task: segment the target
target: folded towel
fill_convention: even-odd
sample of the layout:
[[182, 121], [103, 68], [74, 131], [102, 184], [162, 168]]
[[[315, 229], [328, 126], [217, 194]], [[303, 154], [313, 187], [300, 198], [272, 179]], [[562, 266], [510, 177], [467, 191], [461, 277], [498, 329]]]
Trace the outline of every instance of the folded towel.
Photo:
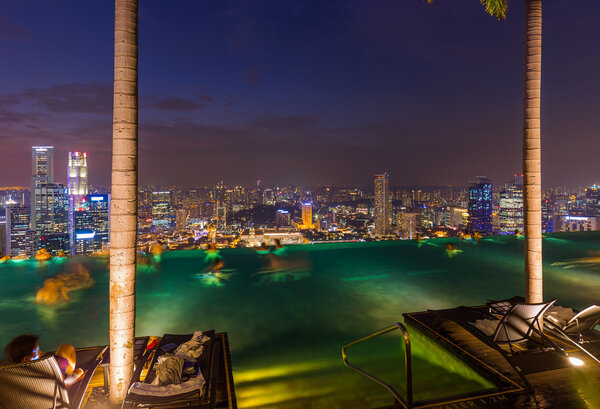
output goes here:
[[158, 357], [157, 367], [156, 371], [157, 375], [151, 384], [159, 386], [177, 384], [181, 383], [182, 371], [184, 363], [184, 359], [176, 355], [166, 354]]
[[141, 382], [136, 382], [130, 387], [129, 392], [140, 395], [161, 396], [171, 396], [191, 392], [198, 389], [202, 394], [202, 389], [206, 381], [201, 373], [199, 375], [179, 384], [173, 384], [160, 386], [156, 385], [148, 384]]
[[188, 361], [196, 361], [202, 354], [204, 350], [204, 344], [211, 339], [202, 333], [202, 331], [196, 331], [190, 340], [182, 344], [175, 350], [174, 354], [183, 358]]

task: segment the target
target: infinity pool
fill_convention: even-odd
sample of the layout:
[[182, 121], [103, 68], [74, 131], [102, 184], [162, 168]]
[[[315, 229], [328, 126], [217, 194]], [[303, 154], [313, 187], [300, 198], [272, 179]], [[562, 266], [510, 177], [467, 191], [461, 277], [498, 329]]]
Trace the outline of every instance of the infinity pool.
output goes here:
[[[176, 251], [164, 253], [159, 261], [144, 260], [138, 269], [136, 334], [189, 333], [199, 328], [228, 332], [239, 408], [319, 408], [378, 407], [392, 404], [387, 392], [343, 366], [340, 353], [342, 345], [400, 320], [403, 312], [481, 304], [488, 298], [503, 298], [523, 293], [523, 240], [512, 237], [494, 237], [474, 243], [444, 238], [419, 243], [408, 241], [291, 246], [277, 256], [260, 255], [250, 249], [231, 249], [220, 251], [225, 266], [217, 276], [205, 273], [210, 261], [204, 251]], [[107, 258], [75, 257], [66, 260], [9, 262], [0, 265], [0, 345], [5, 345], [14, 335], [38, 332], [42, 349], [50, 350], [65, 342], [79, 346], [108, 343], [108, 262]], [[560, 303], [579, 308], [599, 302], [600, 276], [600, 232], [549, 235], [544, 242], [545, 299], [558, 298]], [[424, 337], [414, 333], [415, 396], [416, 400], [493, 388], [492, 384], [449, 354], [439, 351], [432, 353], [432, 347]], [[351, 360], [387, 377], [387, 381], [401, 389], [402, 353], [399, 335], [388, 335], [350, 351]], [[96, 283], [91, 287], [69, 293], [72, 299], [57, 306], [36, 305], [35, 295], [45, 279], [63, 272], [75, 271], [80, 265], [88, 270]], [[459, 250], [449, 255], [444, 246], [451, 241]]]

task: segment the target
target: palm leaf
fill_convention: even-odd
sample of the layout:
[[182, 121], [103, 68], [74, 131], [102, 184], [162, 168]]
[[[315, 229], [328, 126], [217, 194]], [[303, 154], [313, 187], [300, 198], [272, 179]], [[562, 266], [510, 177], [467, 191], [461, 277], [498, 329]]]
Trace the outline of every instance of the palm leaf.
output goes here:
[[[485, 11], [492, 16], [500, 20], [506, 19], [506, 15], [508, 7], [509, 0], [480, 0], [481, 4], [485, 7]], [[427, 0], [427, 3], [430, 4], [434, 2], [434, 0]]]
[[485, 11], [492, 16], [500, 20], [506, 19], [506, 15], [508, 7], [509, 0], [480, 0], [481, 4], [485, 7]]

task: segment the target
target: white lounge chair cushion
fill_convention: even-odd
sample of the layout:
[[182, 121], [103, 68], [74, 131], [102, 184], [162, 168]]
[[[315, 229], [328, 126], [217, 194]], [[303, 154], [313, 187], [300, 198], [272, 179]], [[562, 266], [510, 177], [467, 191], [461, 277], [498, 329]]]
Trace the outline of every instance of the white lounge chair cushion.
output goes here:
[[563, 328], [567, 323], [575, 314], [572, 308], [565, 307], [554, 305], [549, 309], [549, 311], [545, 318], [554, 324], [560, 326], [558, 327]]
[[485, 334], [490, 337], [494, 335], [498, 326], [500, 322], [500, 320], [496, 319], [480, 319], [482, 320], [477, 320], [474, 325], [474, 326]]

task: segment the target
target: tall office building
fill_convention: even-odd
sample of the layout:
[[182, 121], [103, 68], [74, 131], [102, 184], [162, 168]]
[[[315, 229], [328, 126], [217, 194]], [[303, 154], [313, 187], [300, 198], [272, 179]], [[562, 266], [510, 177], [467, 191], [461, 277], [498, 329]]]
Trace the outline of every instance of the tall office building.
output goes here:
[[171, 196], [171, 191], [152, 191], [152, 224], [155, 226], [161, 226], [165, 227], [170, 226], [172, 217]]
[[5, 208], [6, 219], [5, 224], [5, 251], [7, 255], [16, 256], [23, 254], [29, 256], [33, 256], [33, 232], [29, 230], [30, 218], [30, 208], [9, 204]]
[[517, 230], [522, 233], [524, 224], [523, 217], [523, 186], [522, 177], [515, 175], [514, 181], [506, 184], [504, 190], [500, 192], [499, 201], [499, 225], [501, 234], [513, 234]]
[[389, 190], [389, 174], [385, 173], [381, 174], [376, 174], [374, 182], [375, 188], [374, 187], [375, 201], [374, 213], [375, 219], [375, 234], [378, 236], [383, 236], [391, 233], [392, 207], [390, 191]]
[[492, 189], [492, 184], [490, 180], [484, 177], [479, 177], [478, 181], [472, 183], [469, 189], [469, 196], [468, 207], [469, 219], [468, 226], [469, 230], [484, 233], [492, 233], [492, 202], [493, 198]]
[[67, 183], [69, 198], [69, 208], [68, 212], [70, 245], [72, 254], [75, 254], [75, 250], [73, 246], [74, 242], [74, 209], [78, 207], [83, 198], [88, 194], [88, 181], [87, 158], [87, 154], [78, 152], [69, 152], [68, 156], [67, 177]]
[[37, 186], [54, 182], [54, 146], [32, 146], [32, 172], [31, 195], [31, 228], [34, 232], [37, 230], [38, 212], [39, 211], [41, 198], [38, 197], [39, 193]]
[[69, 190], [69, 195], [80, 199], [88, 194], [88, 181], [87, 158], [87, 154], [78, 152], [69, 152], [67, 173], [68, 179], [67, 185]]
[[108, 246], [110, 237], [110, 195], [89, 194], [83, 197], [73, 212], [73, 221], [72, 254], [90, 254], [101, 251]]
[[[0, 216], [0, 257], [7, 255], [6, 238], [6, 220], [5, 216]], [[5, 211], [4, 207], [2, 210]]]
[[596, 216], [600, 216], [600, 187], [596, 186], [597, 185], [593, 185], [588, 188], [586, 188], [585, 193], [586, 200], [585, 201], [586, 215], [591, 217]]
[[69, 202], [68, 191], [63, 184], [55, 183], [41, 183], [36, 185], [35, 190], [35, 202], [32, 202], [32, 208], [35, 207], [35, 213], [32, 209], [32, 215], [35, 214], [35, 219], [31, 219], [31, 224], [36, 226], [35, 231], [37, 236], [56, 233], [68, 234], [68, 212]]
[[276, 226], [278, 227], [285, 226], [289, 226], [291, 223], [291, 219], [289, 211], [280, 209], [276, 211]]
[[302, 216], [303, 226], [307, 228], [309, 228], [313, 226], [312, 210], [312, 203], [307, 202], [302, 204]]
[[186, 230], [188, 218], [189, 218], [190, 212], [187, 208], [180, 208], [175, 211], [176, 221], [176, 231], [182, 231]]

